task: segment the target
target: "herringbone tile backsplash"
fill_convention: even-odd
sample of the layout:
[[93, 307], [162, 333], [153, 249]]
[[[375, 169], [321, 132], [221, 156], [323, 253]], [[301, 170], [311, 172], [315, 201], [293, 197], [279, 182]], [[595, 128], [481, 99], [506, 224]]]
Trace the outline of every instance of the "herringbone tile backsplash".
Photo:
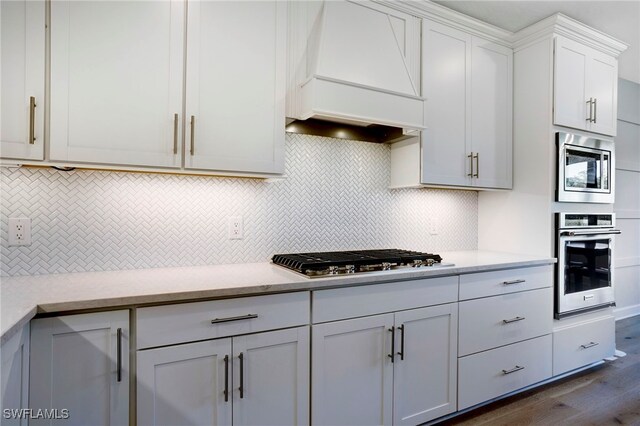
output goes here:
[[[276, 181], [76, 170], [72, 172], [27, 168], [1, 170], [0, 274], [7, 276], [53, 273], [268, 261], [273, 253], [332, 250], [383, 248], [390, 247], [433, 251], [477, 249], [477, 192], [419, 189], [389, 190], [390, 146], [309, 136], [288, 135], [286, 145], [286, 178]], [[26, 247], [8, 247], [8, 217], [31, 217], [33, 245]], [[243, 215], [245, 239], [227, 240], [227, 217]], [[436, 218], [438, 235], [429, 235], [429, 218]]]

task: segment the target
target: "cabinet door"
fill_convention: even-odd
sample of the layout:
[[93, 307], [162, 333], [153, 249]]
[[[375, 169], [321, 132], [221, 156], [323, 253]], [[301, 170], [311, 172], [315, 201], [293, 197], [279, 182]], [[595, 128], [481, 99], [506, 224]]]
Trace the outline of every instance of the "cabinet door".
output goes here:
[[44, 159], [44, 130], [45, 38], [45, 2], [40, 0], [0, 1], [0, 92], [2, 93], [0, 111], [0, 156], [4, 158], [39, 160]]
[[179, 141], [183, 91], [184, 41], [184, 18], [185, 4], [181, 1], [52, 1], [51, 6], [51, 88], [50, 159], [60, 161], [166, 167], [180, 167], [181, 159]]
[[457, 304], [444, 305], [399, 312], [395, 314], [397, 355], [394, 366], [394, 425], [412, 425], [419, 424], [456, 411], [457, 355], [457, 322], [458, 313]]
[[472, 77], [471, 150], [474, 154], [474, 172], [473, 185], [478, 187], [511, 189], [512, 185], [512, 86], [513, 67], [512, 63], [513, 53], [511, 49], [473, 36], [472, 63]]
[[141, 425], [231, 425], [232, 419], [231, 403], [232, 378], [231, 363], [231, 338], [227, 338], [139, 351], [137, 355], [137, 423]]
[[392, 415], [393, 369], [391, 359], [391, 329], [393, 325], [393, 314], [379, 315], [312, 326], [312, 424], [321, 425], [392, 425]]
[[[69, 419], [74, 424], [107, 425], [120, 425], [127, 424], [129, 420], [129, 311], [114, 311], [110, 312], [64, 316], [33, 320], [31, 326], [30, 397], [29, 401], [31, 409], [57, 409], [60, 415], [64, 417], [64, 409], [68, 410]], [[48, 419], [31, 419], [30, 425], [49, 424]]]
[[589, 127], [592, 132], [615, 136], [617, 127], [617, 98], [618, 76], [618, 60], [601, 52], [593, 51], [588, 63], [586, 75], [586, 88], [587, 96], [594, 98], [594, 121], [589, 124]]
[[24, 329], [13, 336], [0, 347], [0, 368], [2, 414], [2, 418], [1, 422], [3, 426], [25, 426], [29, 423], [27, 418], [22, 418], [18, 415], [6, 417], [6, 412], [3, 410], [19, 410], [28, 408], [29, 351], [29, 324]]
[[589, 49], [580, 43], [560, 37], [556, 37], [555, 44], [554, 87], [554, 124], [580, 129], [588, 130], [589, 108], [587, 102], [592, 95], [587, 94], [585, 90], [587, 64], [589, 60]]
[[455, 29], [427, 20], [423, 20], [422, 70], [423, 96], [427, 98], [426, 109], [427, 130], [422, 132], [422, 168], [421, 183], [466, 186], [471, 184], [470, 173], [470, 134], [471, 92], [471, 35]]
[[234, 367], [233, 376], [233, 422], [235, 426], [244, 425], [306, 425], [309, 421], [309, 361], [310, 355], [309, 326], [243, 336], [233, 338]]
[[185, 167], [191, 169], [269, 173], [282, 173], [284, 169], [284, 127], [286, 23], [286, 2], [264, 1], [235, 2], [231, 1], [196, 1], [189, 4], [187, 32], [187, 80], [186, 113], [187, 123], [185, 155]]

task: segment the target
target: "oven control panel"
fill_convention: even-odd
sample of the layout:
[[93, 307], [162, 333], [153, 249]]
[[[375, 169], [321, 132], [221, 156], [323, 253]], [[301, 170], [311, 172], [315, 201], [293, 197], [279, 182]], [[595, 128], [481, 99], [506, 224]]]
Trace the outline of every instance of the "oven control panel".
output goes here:
[[599, 214], [577, 213], [559, 213], [559, 219], [558, 228], [582, 228], [605, 227], [613, 227], [615, 218], [614, 214]]

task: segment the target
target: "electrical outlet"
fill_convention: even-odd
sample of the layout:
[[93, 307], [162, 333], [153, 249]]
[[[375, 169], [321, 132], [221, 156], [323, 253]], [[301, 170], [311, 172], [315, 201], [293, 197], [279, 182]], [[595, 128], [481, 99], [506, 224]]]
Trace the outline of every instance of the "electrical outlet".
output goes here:
[[243, 225], [243, 216], [233, 216], [228, 218], [228, 239], [233, 240], [240, 240], [244, 238]]
[[429, 221], [429, 228], [428, 230], [430, 235], [437, 235], [438, 233], [438, 219], [435, 217], [431, 217]]
[[31, 218], [8, 218], [8, 226], [9, 230], [8, 232], [9, 246], [27, 246], [31, 245]]

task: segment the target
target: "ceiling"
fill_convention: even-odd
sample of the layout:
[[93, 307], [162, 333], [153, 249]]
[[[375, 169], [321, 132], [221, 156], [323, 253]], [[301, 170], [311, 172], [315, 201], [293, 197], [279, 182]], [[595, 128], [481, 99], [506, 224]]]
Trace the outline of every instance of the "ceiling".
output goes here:
[[619, 59], [619, 77], [640, 83], [640, 0], [616, 1], [589, 0], [577, 1], [563, 1], [549, 0], [545, 1], [513, 0], [494, 1], [476, 0], [434, 0], [434, 2], [496, 26], [513, 32], [517, 31], [558, 12], [562, 13], [616, 38], [630, 45], [628, 49], [622, 53]]

